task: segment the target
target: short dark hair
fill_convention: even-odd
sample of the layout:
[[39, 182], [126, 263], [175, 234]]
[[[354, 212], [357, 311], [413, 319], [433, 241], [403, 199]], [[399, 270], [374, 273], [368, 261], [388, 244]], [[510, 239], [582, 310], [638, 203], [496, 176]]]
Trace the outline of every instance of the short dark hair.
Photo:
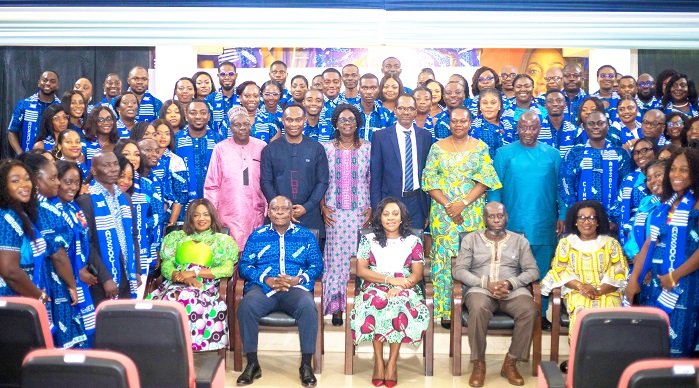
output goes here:
[[305, 76], [298, 74], [300, 75], [296, 75], [291, 78], [291, 83], [292, 83], [297, 79], [301, 79], [306, 85], [308, 88], [309, 83], [307, 78]]
[[637, 81], [636, 80], [633, 76], [629, 75], [625, 75], [623, 76], [618, 80], [620, 81], [625, 79], [629, 79], [633, 80], [636, 85]]
[[[483, 95], [491, 95], [495, 96], [498, 100], [500, 104], [500, 108], [497, 116], [499, 121], [504, 109], [502, 98], [502, 93], [498, 89], [492, 88], [488, 88], [481, 91], [479, 95], [478, 112], [479, 116], [482, 112], [481, 111], [480, 103], [483, 99]], [[469, 112], [469, 118], [471, 115], [469, 110]]]
[[177, 88], [177, 84], [181, 82], [182, 81], [187, 81], [191, 83], [196, 95], [196, 86], [193, 80], [189, 77], [180, 77], [176, 82], [173, 91], [173, 100], [176, 95]]
[[383, 211], [388, 204], [395, 203], [399, 207], [401, 215], [401, 222], [398, 229], [400, 237], [405, 238], [412, 234], [410, 215], [407, 208], [398, 198], [389, 196], [380, 201], [377, 206], [375, 211], [372, 216], [372, 221], [371, 223], [373, 231], [375, 235], [375, 241], [377, 241], [381, 247], [386, 247], [387, 243], [387, 237], [381, 221]]
[[429, 93], [430, 97], [432, 96], [432, 91], [424, 86], [422, 85], [415, 88], [412, 93], [413, 97], [414, 97], [416, 92], [421, 91], [423, 91]]
[[339, 76], [342, 77], [342, 75], [340, 71], [334, 68], [330, 67], [331, 68], [326, 68], [321, 74], [321, 76], [325, 76], [323, 75], [330, 73], [335, 73]]
[[72, 170], [76, 170], [79, 175], [80, 182], [83, 182], [84, 178], [83, 173], [77, 163], [65, 160], [57, 160], [56, 165], [58, 173], [58, 178], [61, 179], [68, 171]]
[[[684, 114], [680, 112], [674, 111], [671, 112], [666, 114], [665, 117], [665, 127], [663, 134], [667, 140], [670, 140], [670, 137], [668, 131], [667, 123], [671, 122], [672, 119], [679, 116], [682, 121], [684, 126], [687, 121], [687, 116]], [[682, 146], [686, 146], [686, 142], [682, 141]], [[680, 140], [682, 140], [682, 136], [680, 134]]]
[[454, 108], [449, 111], [449, 115], [450, 121], [452, 117], [454, 112], [459, 111], [466, 111], [470, 120], [473, 120], [472, 115], [469, 109], [462, 105]]
[[307, 111], [304, 106], [295, 102], [293, 103], [288, 104], [283, 108], [282, 115], [289, 109], [294, 107], [299, 108], [302, 110], [304, 115], [308, 114], [307, 113]]
[[618, 73], [615, 67], [611, 65], [608, 64], [600, 66], [597, 70], [596, 75], [598, 78], [602, 69], [605, 68], [610, 68], [614, 71], [615, 75]]
[[232, 62], [228, 61], [224, 61], [218, 65], [217, 69], [220, 69], [222, 66], [227, 65], [232, 66], [237, 73], [237, 66]]
[[354, 145], [358, 147], [360, 143], [359, 134], [359, 128], [362, 128], [364, 125], [364, 115], [359, 112], [358, 108], [351, 104], [342, 103], [337, 106], [333, 111], [332, 115], [331, 120], [332, 127], [336, 129], [333, 134], [333, 139], [339, 139], [340, 134], [337, 128], [336, 130], [340, 114], [347, 110], [351, 112], [355, 118], [357, 125], [354, 135]]
[[271, 71], [271, 68], [276, 65], [281, 65], [286, 69], [288, 68], [287, 64], [284, 62], [280, 60], [276, 60], [271, 63], [269, 68], [270, 68]]
[[580, 235], [576, 225], [578, 211], [584, 208], [592, 208], [595, 212], [597, 219], [597, 235], [609, 235], [610, 231], [609, 220], [608, 216], [604, 208], [600, 202], [593, 200], [578, 201], [567, 210], [565, 221], [565, 234], [573, 234]]
[[260, 86], [260, 94], [264, 93], [266, 89], [270, 86], [274, 86], [278, 88], [279, 92], [282, 93], [284, 89], [284, 87], [278, 82], [273, 80], [269, 80], [265, 82]]
[[216, 210], [211, 201], [205, 198], [200, 198], [192, 201], [188, 206], [185, 216], [185, 220], [182, 229], [188, 236], [197, 232], [194, 227], [194, 211], [200, 204], [206, 207], [210, 215], [211, 221], [211, 231], [215, 233], [221, 233], [223, 227], [218, 217]]
[[257, 90], [261, 90], [259, 85], [258, 85], [253, 81], [243, 81], [236, 89], [236, 94], [241, 98], [245, 88], [250, 85], [253, 85], [259, 89]]

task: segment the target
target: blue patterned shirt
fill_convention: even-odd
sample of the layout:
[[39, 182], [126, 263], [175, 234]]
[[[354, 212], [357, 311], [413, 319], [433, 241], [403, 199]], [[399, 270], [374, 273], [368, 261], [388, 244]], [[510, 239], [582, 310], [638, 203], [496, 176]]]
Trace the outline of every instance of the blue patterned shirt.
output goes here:
[[220, 89], [217, 92], [209, 94], [205, 99], [211, 112], [211, 116], [209, 122], [209, 127], [219, 133], [219, 136], [229, 137], [228, 134], [230, 125], [227, 113], [233, 106], [240, 105], [238, 97], [235, 93], [230, 97], [223, 95]]
[[253, 284], [260, 286], [265, 294], [271, 296], [276, 292], [264, 283], [268, 277], [277, 277], [282, 274], [301, 277], [301, 282], [296, 286], [309, 292], [313, 292], [315, 280], [321, 277], [323, 270], [323, 263], [321, 253], [316, 238], [310, 230], [302, 226], [291, 223], [286, 232], [282, 236], [271, 224], [263, 225], [252, 232], [247, 241], [238, 265], [241, 277], [246, 280], [245, 288], [246, 292]]
[[196, 139], [189, 134], [189, 127], [188, 125], [175, 135], [175, 153], [183, 158], [188, 174], [190, 178], [188, 183], [189, 197], [189, 201], [203, 197], [203, 188], [211, 156], [215, 145], [221, 140], [215, 131], [211, 130], [207, 126], [205, 135]]
[[360, 138], [366, 141], [370, 141], [373, 137], [373, 133], [380, 130], [388, 127], [394, 124], [396, 120], [395, 114], [382, 106], [378, 101], [375, 101], [373, 110], [369, 113], [364, 112], [360, 102], [354, 105], [364, 116], [364, 125], [362, 128], [358, 128]]
[[489, 152], [491, 159], [495, 158], [498, 149], [502, 146], [511, 143], [516, 135], [513, 135], [513, 129], [511, 121], [502, 117], [498, 125], [493, 124], [484, 119], [482, 115], [478, 115], [472, 122], [470, 128], [469, 135], [484, 142], [489, 148]]
[[162, 107], [162, 102], [151, 94], [148, 90], [146, 90], [139, 104], [138, 114], [136, 117], [136, 121], [144, 121], [151, 122], [158, 118], [160, 111]]
[[320, 116], [318, 122], [315, 126], [310, 126], [307, 120], [304, 126], [303, 135], [308, 137], [319, 142], [325, 142], [329, 141], [333, 136], [334, 132], [334, 128], [330, 124], [324, 117]]
[[587, 93], [584, 90], [580, 89], [577, 95], [571, 99], [565, 91], [562, 91], [566, 101], [566, 108], [570, 115], [569, 121], [576, 124], [578, 123], [578, 110], [583, 101], [587, 97]]
[[270, 139], [275, 136], [277, 132], [282, 131], [283, 126], [281, 121], [282, 115], [282, 110], [278, 107], [275, 113], [269, 113], [263, 106], [256, 111], [255, 120], [252, 126], [251, 132], [251, 136], [269, 143]]
[[35, 143], [44, 110], [50, 105], [61, 103], [59, 98], [55, 96], [53, 102], [47, 103], [40, 101], [38, 92], [18, 102], [15, 107], [8, 127], [8, 131], [17, 134], [21, 149], [26, 152], [32, 150]]
[[538, 140], [559, 150], [562, 159], [571, 147], [572, 148], [576, 143], [576, 141], [578, 130], [571, 122], [564, 119], [560, 128], [555, 128], [551, 123], [548, 116], [541, 122], [541, 128]]

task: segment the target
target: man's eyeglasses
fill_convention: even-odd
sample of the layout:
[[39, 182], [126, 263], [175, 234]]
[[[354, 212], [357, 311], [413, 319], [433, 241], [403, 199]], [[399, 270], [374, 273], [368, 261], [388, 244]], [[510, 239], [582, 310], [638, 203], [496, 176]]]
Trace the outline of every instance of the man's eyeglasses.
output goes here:
[[611, 73], [600, 73], [598, 76], [599, 78], [604, 79], [613, 79], [617, 76], [615, 74]]
[[652, 86], [653, 82], [651, 81], [640, 81], [639, 83], [638, 81], [638, 86], [642, 88], [650, 88]]
[[562, 77], [558, 76], [551, 76], [549, 77], [544, 77], [544, 80], [548, 82], [553, 81], [558, 82], [562, 80]]
[[517, 75], [517, 73], [501, 73], [500, 76], [501, 78], [506, 79], [514, 79]]
[[220, 78], [231, 77], [235, 76], [237, 74], [233, 71], [228, 71], [230, 72], [220, 72], [219, 74]]

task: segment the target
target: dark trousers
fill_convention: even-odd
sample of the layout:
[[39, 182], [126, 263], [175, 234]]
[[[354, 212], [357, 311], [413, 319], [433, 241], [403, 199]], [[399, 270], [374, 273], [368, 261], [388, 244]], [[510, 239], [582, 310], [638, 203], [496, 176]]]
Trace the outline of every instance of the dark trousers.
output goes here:
[[[103, 301], [107, 299], [105, 291], [102, 284], [99, 283], [89, 288], [92, 299], [95, 307]], [[129, 283], [127, 277], [122, 275], [121, 283], [117, 285], [118, 289], [118, 299], [130, 299], [131, 295]]]
[[315, 353], [315, 346], [318, 328], [317, 314], [312, 293], [299, 288], [292, 288], [287, 292], [278, 292], [268, 297], [263, 292], [261, 287], [254, 285], [245, 293], [237, 312], [237, 316], [243, 345], [243, 353], [257, 352], [258, 344], [259, 320], [263, 317], [275, 311], [281, 311], [287, 313], [297, 321], [302, 355]]

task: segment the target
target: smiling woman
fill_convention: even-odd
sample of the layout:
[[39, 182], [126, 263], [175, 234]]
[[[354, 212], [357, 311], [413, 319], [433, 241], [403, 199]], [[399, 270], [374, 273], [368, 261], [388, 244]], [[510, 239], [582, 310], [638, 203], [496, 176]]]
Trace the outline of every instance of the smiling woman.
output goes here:
[[231, 276], [238, 256], [238, 247], [230, 236], [220, 233], [222, 228], [217, 216], [216, 209], [208, 199], [198, 199], [189, 204], [183, 229], [168, 234], [163, 240], [161, 253], [162, 271], [165, 280], [161, 286], [145, 298], [175, 301], [183, 305], [189, 313], [189, 323], [193, 351], [208, 351], [224, 348], [228, 342], [228, 331], [226, 315], [227, 310], [225, 301], [221, 300], [218, 292], [220, 278]]

